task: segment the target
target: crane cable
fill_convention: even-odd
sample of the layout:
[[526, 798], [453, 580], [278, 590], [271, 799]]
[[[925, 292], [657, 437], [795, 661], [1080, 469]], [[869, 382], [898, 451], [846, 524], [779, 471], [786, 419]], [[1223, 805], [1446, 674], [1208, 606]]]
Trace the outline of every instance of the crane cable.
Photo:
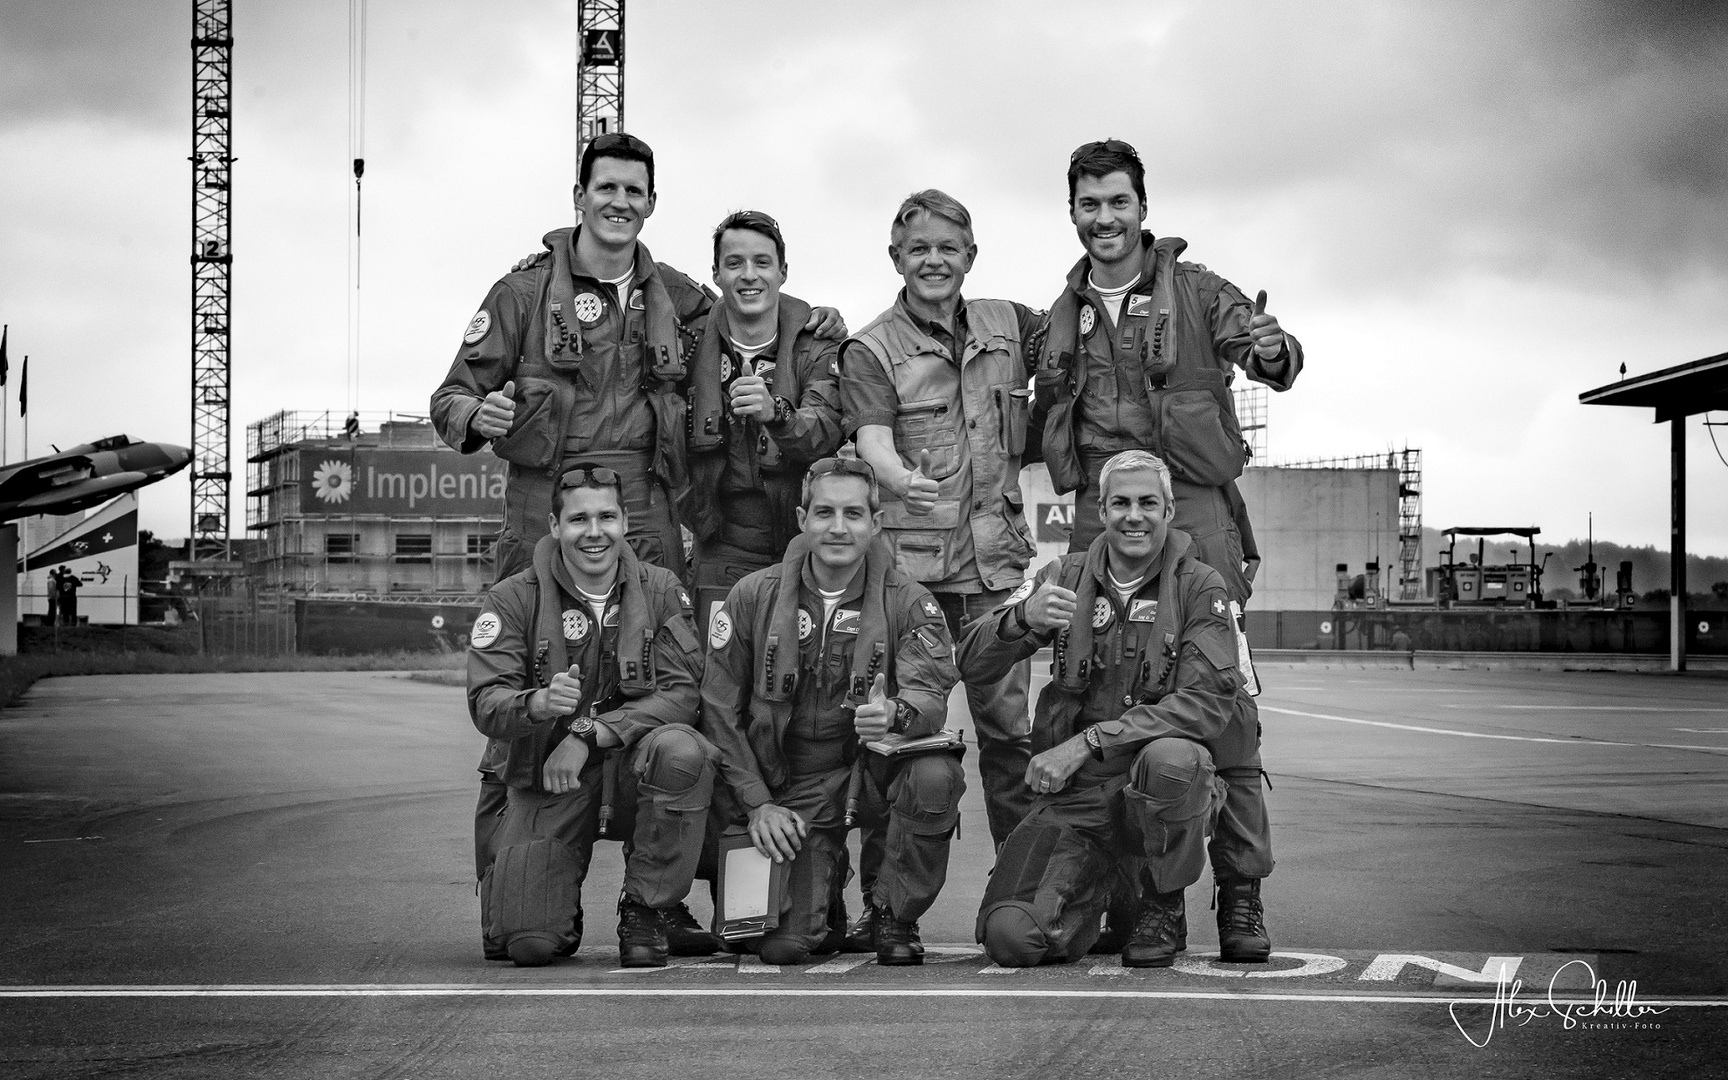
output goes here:
[[367, 0], [349, 0], [349, 110], [348, 123], [349, 145], [354, 180], [353, 213], [354, 230], [348, 257], [349, 290], [348, 295], [348, 344], [347, 399], [350, 412], [358, 410], [360, 391], [361, 357], [361, 271], [362, 178], [364, 172], [365, 134], [365, 85], [367, 18]]

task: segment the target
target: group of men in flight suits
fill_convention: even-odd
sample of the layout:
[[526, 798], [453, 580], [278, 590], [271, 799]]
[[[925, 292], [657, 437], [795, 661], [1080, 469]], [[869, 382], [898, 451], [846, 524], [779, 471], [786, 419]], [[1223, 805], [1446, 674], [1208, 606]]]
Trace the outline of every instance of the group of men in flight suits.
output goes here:
[[[1187, 944], [1183, 892], [1213, 862], [1222, 959], [1255, 963], [1271, 954], [1258, 885], [1272, 870], [1252, 666], [1239, 625], [1257, 558], [1235, 482], [1246, 460], [1229, 388], [1237, 370], [1282, 391], [1301, 371], [1302, 351], [1264, 306], [1181, 254], [1185, 243], [1145, 232], [1144, 165], [1117, 139], [1085, 144], [1069, 160], [1070, 217], [1086, 250], [1050, 311], [961, 295], [978, 250], [965, 206], [936, 189], [909, 195], [891, 221], [889, 254], [905, 285], [892, 307], [850, 337], [839, 314], [782, 293], [789, 263], [779, 225], [757, 210], [730, 214], [713, 233], [715, 295], [652, 257], [637, 237], [656, 204], [653, 151], [633, 135], [613, 132], [586, 145], [575, 195], [581, 225], [558, 230], [488, 292], [431, 407], [441, 438], [464, 453], [489, 445], [510, 467], [495, 584], [471, 632], [467, 692], [474, 725], [488, 737], [475, 829], [485, 955], [535, 965], [573, 952], [582, 935], [581, 887], [596, 838], [623, 839], [627, 865], [619, 910], [620, 962], [643, 967], [720, 948], [683, 902], [696, 876], [712, 877], [720, 833], [743, 828], [761, 854], [789, 866], [778, 926], [743, 946], [780, 965], [836, 950], [874, 951], [880, 964], [920, 964], [919, 921], [943, 887], [965, 781], [956, 747], [889, 755], [870, 749], [942, 731], [954, 685], [966, 686], [996, 861], [978, 918], [977, 938], [1000, 965], [1031, 965], [1115, 950], [1129, 966], [1168, 966]], [[1039, 459], [1077, 504], [1071, 552], [1026, 578], [1035, 550], [1019, 482], [1022, 464]], [[857, 825], [864, 910], [850, 927], [840, 896], [852, 869], [845, 838]], [[1031, 659], [1049, 647], [1053, 678], [1028, 709]]]

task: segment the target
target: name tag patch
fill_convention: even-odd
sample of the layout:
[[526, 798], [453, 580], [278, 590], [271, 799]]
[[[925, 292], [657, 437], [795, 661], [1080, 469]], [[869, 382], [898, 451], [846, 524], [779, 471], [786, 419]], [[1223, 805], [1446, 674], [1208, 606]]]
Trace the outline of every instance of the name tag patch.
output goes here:
[[860, 631], [861, 619], [861, 610], [840, 609], [836, 613], [831, 627], [832, 633], [857, 635]]
[[1129, 622], [1150, 623], [1155, 621], [1158, 608], [1158, 601], [1154, 599], [1138, 599], [1130, 601]]
[[1125, 315], [1129, 317], [1145, 317], [1151, 315], [1153, 310], [1153, 296], [1146, 294], [1137, 294], [1128, 297], [1125, 309]]

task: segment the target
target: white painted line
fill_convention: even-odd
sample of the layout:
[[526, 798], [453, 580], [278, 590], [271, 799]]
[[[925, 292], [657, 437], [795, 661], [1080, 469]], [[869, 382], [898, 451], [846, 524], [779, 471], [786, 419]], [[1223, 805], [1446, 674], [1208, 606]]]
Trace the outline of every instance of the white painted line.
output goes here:
[[1005, 967], [995, 963], [991, 963], [990, 965], [980, 970], [977, 974], [984, 975], [990, 975], [1017, 974], [1028, 969], [1017, 967]]
[[1348, 963], [1343, 959], [1325, 954], [1278, 952], [1271, 953], [1272, 960], [1285, 959], [1299, 961], [1299, 966], [1291, 969], [1261, 968], [1250, 970], [1243, 968], [1227, 968], [1216, 966], [1220, 953], [1215, 952], [1184, 954], [1177, 957], [1173, 966], [1175, 970], [1188, 974], [1225, 977], [1275, 978], [1304, 977], [1331, 974], [1344, 969]]
[[736, 969], [739, 974], [750, 975], [760, 975], [765, 974], [776, 975], [781, 973], [781, 966], [765, 964], [757, 955], [745, 954], [738, 957]]
[[[434, 984], [334, 984], [304, 985], [17, 986], [0, 989], [0, 999], [206, 998], [499, 997], [652, 997], [696, 998], [709, 997], [901, 997], [1099, 999], [1117, 998], [1379, 1004], [1424, 1004], [1462, 1000], [1474, 1004], [1493, 1000], [1485, 993], [1412, 993], [1301, 993], [1268, 991], [1110, 990], [944, 987], [921, 989], [900, 987], [812, 989], [787, 987], [728, 988], [464, 985]], [[1639, 1006], [1672, 1007], [1728, 1007], [1728, 998], [1639, 998]], [[1553, 998], [1554, 1004], [1595, 1004], [1597, 999], [1587, 994]]]
[[1462, 705], [1445, 704], [1441, 706], [1449, 709], [1580, 711], [1629, 712], [1644, 713], [1728, 713], [1728, 708], [1716, 707], [1669, 707], [1635, 706], [1573, 705], [1530, 705], [1489, 703]]
[[859, 954], [838, 954], [832, 959], [806, 969], [806, 974], [843, 974], [855, 968], [874, 962], [876, 958], [873, 953], [863, 953]]
[[1715, 751], [1724, 752], [1728, 747], [1703, 745], [1642, 743], [1576, 738], [1539, 737], [1476, 732], [1347, 717], [1288, 709], [1267, 705], [1259, 705], [1260, 711], [1320, 720], [1325, 720], [1415, 732], [1459, 737], [1549, 744]]

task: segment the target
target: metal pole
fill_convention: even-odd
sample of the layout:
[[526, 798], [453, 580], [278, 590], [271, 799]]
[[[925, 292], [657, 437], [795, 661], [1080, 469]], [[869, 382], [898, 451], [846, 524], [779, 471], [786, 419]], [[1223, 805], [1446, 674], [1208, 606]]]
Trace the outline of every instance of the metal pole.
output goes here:
[[1678, 672], [1686, 669], [1685, 629], [1686, 607], [1686, 583], [1685, 502], [1686, 484], [1684, 415], [1677, 415], [1671, 421], [1671, 635], [1670, 650], [1671, 670]]

